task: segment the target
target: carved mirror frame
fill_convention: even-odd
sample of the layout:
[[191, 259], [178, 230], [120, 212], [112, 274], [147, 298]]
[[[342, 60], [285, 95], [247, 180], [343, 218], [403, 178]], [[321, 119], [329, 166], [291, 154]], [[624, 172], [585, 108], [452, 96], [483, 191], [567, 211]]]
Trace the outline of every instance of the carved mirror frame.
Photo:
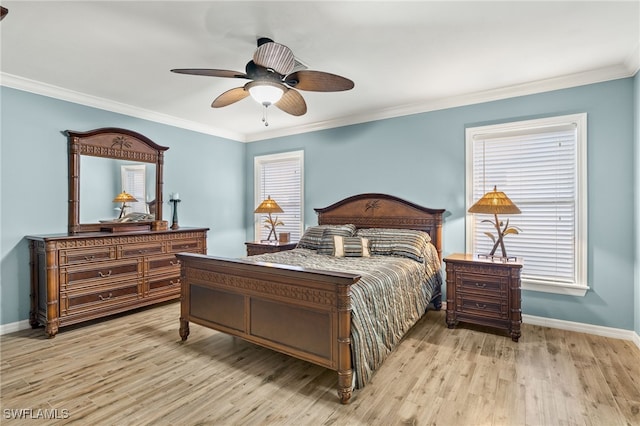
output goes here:
[[118, 128], [101, 128], [85, 132], [80, 132], [68, 130], [63, 133], [68, 137], [69, 159], [69, 198], [68, 231], [72, 234], [84, 232], [97, 232], [101, 230], [101, 223], [80, 223], [80, 162], [81, 156], [91, 156], [156, 164], [155, 192], [156, 200], [156, 220], [162, 220], [163, 192], [163, 174], [164, 152], [170, 148], [158, 145], [146, 137], [136, 132]]

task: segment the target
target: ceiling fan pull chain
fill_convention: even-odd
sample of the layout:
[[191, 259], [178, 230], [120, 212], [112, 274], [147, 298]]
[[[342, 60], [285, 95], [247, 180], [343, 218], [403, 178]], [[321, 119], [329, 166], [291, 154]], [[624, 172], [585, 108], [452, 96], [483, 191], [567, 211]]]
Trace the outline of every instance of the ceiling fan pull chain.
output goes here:
[[267, 114], [268, 104], [265, 103], [264, 106], [262, 121], [263, 122], [264, 122], [265, 127], [269, 125], [268, 122], [267, 118]]

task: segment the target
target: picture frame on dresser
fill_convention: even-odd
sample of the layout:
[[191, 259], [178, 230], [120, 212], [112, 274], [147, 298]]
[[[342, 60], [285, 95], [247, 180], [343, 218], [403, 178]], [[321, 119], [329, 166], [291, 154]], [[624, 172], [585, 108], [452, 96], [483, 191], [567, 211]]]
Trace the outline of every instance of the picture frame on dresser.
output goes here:
[[[208, 227], [184, 227], [174, 230], [162, 226], [162, 203], [164, 153], [168, 148], [156, 144], [144, 136], [130, 130], [115, 128], [102, 128], [86, 132], [67, 131], [69, 154], [69, 209], [67, 233], [28, 236], [30, 259], [30, 323], [33, 328], [43, 325], [47, 337], [54, 337], [61, 327], [99, 318], [166, 301], [179, 299], [181, 286], [179, 253], [207, 254], [206, 242]], [[98, 157], [107, 160], [122, 160], [150, 163], [155, 167], [154, 195], [155, 207], [153, 220], [131, 227], [105, 226], [104, 221], [83, 222], [81, 212], [81, 191], [81, 165], [83, 156]], [[110, 202], [113, 194], [97, 194]]]

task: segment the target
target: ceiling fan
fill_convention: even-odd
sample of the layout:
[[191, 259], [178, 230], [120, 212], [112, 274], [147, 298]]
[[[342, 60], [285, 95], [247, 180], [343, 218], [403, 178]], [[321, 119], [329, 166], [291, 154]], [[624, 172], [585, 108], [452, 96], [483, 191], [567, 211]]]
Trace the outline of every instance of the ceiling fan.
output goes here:
[[265, 36], [257, 40], [257, 47], [252, 59], [246, 64], [245, 73], [230, 70], [214, 69], [171, 69], [175, 73], [230, 78], [237, 78], [251, 80], [243, 86], [231, 89], [223, 93], [214, 100], [211, 106], [217, 108], [227, 106], [250, 96], [265, 107], [265, 113], [263, 121], [267, 127], [266, 110], [268, 106], [274, 105], [286, 113], [296, 116], [304, 115], [307, 110], [306, 103], [298, 90], [325, 92], [345, 91], [354, 88], [353, 81], [337, 75], [321, 71], [303, 70], [294, 71], [296, 63], [293, 53], [287, 46], [277, 43]]

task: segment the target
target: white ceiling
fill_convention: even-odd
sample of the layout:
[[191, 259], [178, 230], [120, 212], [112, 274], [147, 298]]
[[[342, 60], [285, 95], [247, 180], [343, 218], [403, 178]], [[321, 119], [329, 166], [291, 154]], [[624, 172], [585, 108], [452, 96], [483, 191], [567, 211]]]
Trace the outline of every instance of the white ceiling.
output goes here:
[[[241, 141], [251, 141], [314, 130], [635, 75], [640, 63], [640, 1], [570, 1], [566, 2], [512, 1], [415, 1], [411, 2], [315, 1], [228, 1], [109, 1], [0, 1], [10, 12], [0, 24], [2, 85], [13, 87]], [[210, 104], [221, 92], [243, 85], [247, 80], [172, 74], [170, 68], [216, 68], [243, 71], [245, 64], [252, 58], [258, 36], [265, 36], [288, 46], [309, 69], [335, 73], [355, 81], [355, 88], [346, 92], [322, 93], [301, 91], [309, 109], [305, 116], [293, 117], [273, 107], [269, 108], [269, 127], [262, 124], [262, 107], [249, 98], [221, 109], [211, 109]]]

